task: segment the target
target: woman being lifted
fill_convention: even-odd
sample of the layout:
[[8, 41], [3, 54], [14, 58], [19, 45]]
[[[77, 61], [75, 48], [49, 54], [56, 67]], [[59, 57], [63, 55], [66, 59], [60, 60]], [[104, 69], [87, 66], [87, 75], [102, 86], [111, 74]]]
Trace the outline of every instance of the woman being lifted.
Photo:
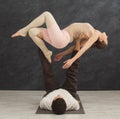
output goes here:
[[[64, 55], [76, 48], [79, 49], [78, 53], [72, 58], [64, 62], [63, 68], [65, 69], [70, 67], [73, 62], [77, 59], [81, 57], [81, 55], [85, 53], [90, 47], [98, 48], [100, 49], [105, 48], [108, 44], [107, 36], [105, 32], [102, 32], [94, 28], [88, 23], [83, 23], [77, 22], [79, 23], [73, 23], [61, 30], [52, 14], [50, 12], [46, 11], [36, 18], [33, 21], [23, 28], [19, 30], [11, 36], [13, 38], [19, 36], [25, 37], [27, 34], [28, 33], [31, 38], [37, 46], [41, 49], [45, 56], [51, 64], [51, 59], [52, 51], [48, 50], [44, 42], [45, 41], [54, 47], [58, 49], [61, 49], [67, 46], [67, 45], [75, 40], [76, 41], [76, 45], [71, 47], [66, 51], [65, 50]], [[60, 54], [59, 54], [57, 55], [56, 55], [55, 59], [57, 62], [60, 58]], [[41, 27], [44, 23], [46, 26], [46, 28]]]

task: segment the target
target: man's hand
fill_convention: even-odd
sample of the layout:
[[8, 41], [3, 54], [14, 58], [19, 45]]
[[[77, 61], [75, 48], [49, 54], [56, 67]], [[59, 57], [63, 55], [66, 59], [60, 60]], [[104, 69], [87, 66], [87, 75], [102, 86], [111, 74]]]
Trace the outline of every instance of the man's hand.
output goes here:
[[61, 52], [62, 53], [58, 53], [54, 58], [54, 61], [60, 61], [64, 56], [65, 55]]
[[61, 67], [64, 69], [66, 69], [70, 67], [74, 61], [72, 58], [70, 59], [69, 59], [65, 61], [63, 66]]

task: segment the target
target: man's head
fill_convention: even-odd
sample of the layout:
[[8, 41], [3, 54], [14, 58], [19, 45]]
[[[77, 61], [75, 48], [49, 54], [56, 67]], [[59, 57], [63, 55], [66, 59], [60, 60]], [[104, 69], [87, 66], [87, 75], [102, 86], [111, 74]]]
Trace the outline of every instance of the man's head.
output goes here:
[[55, 114], [64, 114], [66, 110], [66, 106], [67, 108], [65, 100], [59, 95], [56, 97], [55, 97], [52, 103], [52, 109]]
[[100, 34], [97, 41], [93, 44], [93, 47], [95, 47], [99, 49], [101, 49], [106, 48], [106, 47], [108, 44], [108, 40], [107, 39], [108, 37], [105, 32], [100, 32]]

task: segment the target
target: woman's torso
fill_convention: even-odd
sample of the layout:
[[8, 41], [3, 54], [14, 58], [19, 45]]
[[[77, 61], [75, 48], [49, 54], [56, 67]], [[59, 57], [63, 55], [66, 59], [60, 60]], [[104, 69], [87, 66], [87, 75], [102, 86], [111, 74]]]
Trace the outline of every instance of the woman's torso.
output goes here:
[[70, 41], [72, 42], [75, 38], [75, 40], [80, 39], [81, 42], [84, 42], [90, 38], [94, 32], [95, 29], [88, 23], [72, 23], [72, 24], [65, 28], [63, 29], [67, 31], [70, 36]]

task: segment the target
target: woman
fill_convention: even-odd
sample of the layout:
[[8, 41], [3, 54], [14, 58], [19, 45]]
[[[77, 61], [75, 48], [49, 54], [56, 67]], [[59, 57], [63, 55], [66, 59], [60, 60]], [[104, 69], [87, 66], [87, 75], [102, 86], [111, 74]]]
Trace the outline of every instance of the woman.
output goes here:
[[[64, 68], [69, 68], [73, 62], [77, 59], [87, 50], [91, 47], [104, 48], [107, 46], [108, 42], [106, 33], [104, 31], [103, 33], [98, 30], [94, 29], [89, 23], [74, 23], [65, 28], [61, 30], [58, 25], [54, 18], [50, 12], [47, 11], [43, 13], [35, 19], [29, 24], [12, 35], [13, 38], [19, 36], [23, 36], [24, 38], [27, 34], [28, 31], [29, 35], [35, 43], [42, 51], [49, 62], [51, 62], [51, 58], [52, 52], [49, 50], [47, 48], [44, 43], [42, 39], [43, 39], [54, 47], [59, 49], [63, 48], [75, 40], [76, 42], [76, 47], [71, 47], [70, 50], [77, 47], [81, 47], [81, 48], [77, 54], [72, 58], [66, 61], [63, 67]], [[38, 27], [40, 26], [44, 25], [42, 24], [46, 24], [46, 25], [47, 28]]]

